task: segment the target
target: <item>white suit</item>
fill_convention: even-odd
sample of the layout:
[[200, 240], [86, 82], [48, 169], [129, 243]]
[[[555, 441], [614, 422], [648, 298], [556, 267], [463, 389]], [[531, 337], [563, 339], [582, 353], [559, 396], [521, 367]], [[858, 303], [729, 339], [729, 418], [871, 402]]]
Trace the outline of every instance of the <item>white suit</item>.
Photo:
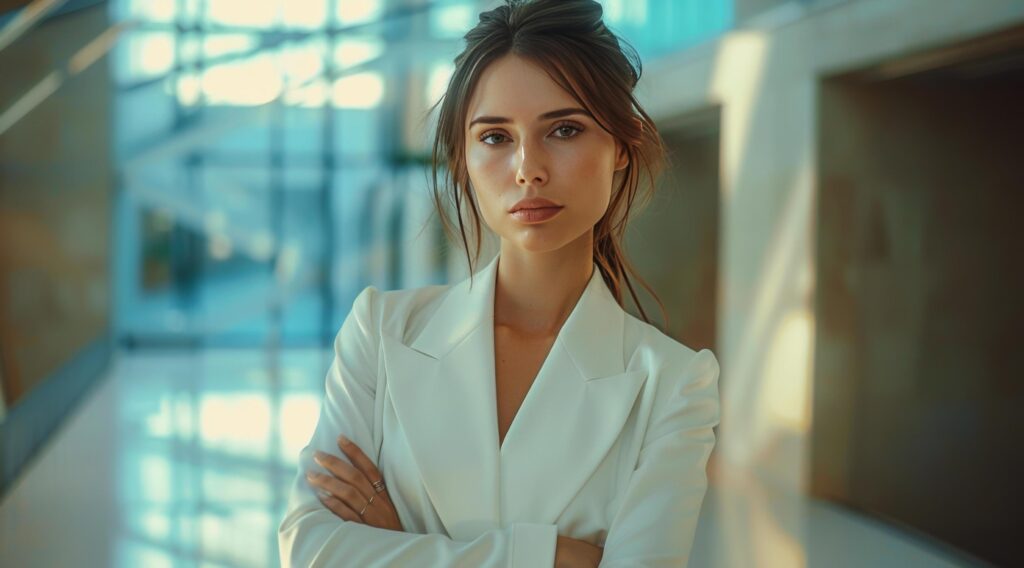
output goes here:
[[[500, 447], [498, 441], [493, 344], [493, 299], [499, 254], [473, 278], [451, 285], [382, 292], [369, 286], [358, 295], [335, 340], [335, 357], [326, 377], [325, 394], [314, 436], [302, 452], [287, 511], [278, 531], [283, 566], [443, 566], [535, 568], [553, 565], [557, 534], [604, 546], [601, 567], [681, 567], [687, 563], [707, 483], [706, 464], [716, 440], [713, 428], [719, 423], [718, 362], [711, 350], [696, 352], [620, 309], [597, 269], [558, 335]], [[335, 443], [340, 433], [354, 441], [380, 469], [406, 532], [386, 530], [340, 519], [320, 503], [304, 476], [306, 470], [326, 471], [312, 460], [315, 449], [346, 459]]]

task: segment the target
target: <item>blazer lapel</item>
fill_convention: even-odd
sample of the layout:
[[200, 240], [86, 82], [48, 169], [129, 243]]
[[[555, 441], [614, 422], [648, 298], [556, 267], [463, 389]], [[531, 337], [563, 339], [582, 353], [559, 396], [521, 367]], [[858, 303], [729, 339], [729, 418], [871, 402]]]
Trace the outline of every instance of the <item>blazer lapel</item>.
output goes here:
[[588, 285], [558, 335], [499, 450], [497, 423], [493, 334], [493, 304], [498, 255], [482, 271], [452, 287], [420, 333], [409, 345], [384, 333], [382, 340], [389, 391], [425, 487], [450, 537], [457, 540], [473, 539], [486, 531], [518, 521], [554, 523], [617, 438], [647, 374], [642, 371], [626, 372], [623, 357], [623, 329], [625, 314], [607, 288], [596, 266]]

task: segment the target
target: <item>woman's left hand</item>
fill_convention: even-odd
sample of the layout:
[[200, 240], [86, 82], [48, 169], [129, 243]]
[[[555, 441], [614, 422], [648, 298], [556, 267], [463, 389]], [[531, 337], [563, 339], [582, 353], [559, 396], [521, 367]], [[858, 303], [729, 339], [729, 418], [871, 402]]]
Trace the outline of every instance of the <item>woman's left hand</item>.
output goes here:
[[[329, 471], [332, 475], [325, 475], [314, 472], [307, 472], [306, 476], [324, 505], [342, 519], [381, 528], [405, 532], [386, 488], [377, 494], [371, 482], [384, 479], [377, 468], [361, 449], [353, 443], [339, 437], [338, 446], [350, 460], [352, 465], [333, 455], [317, 452], [314, 458], [317, 463]], [[363, 511], [362, 517], [358, 514]]]

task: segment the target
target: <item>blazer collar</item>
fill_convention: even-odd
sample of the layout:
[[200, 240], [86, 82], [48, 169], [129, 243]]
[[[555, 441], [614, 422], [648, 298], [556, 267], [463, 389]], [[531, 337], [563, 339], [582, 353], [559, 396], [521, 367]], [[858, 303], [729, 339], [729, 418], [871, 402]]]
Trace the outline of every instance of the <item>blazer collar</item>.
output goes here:
[[600, 463], [618, 437], [647, 374], [645, 370], [625, 371], [623, 340], [625, 314], [605, 284], [596, 266], [587, 287], [559, 332], [500, 448], [498, 441], [493, 334], [493, 302], [499, 256], [495, 258], [471, 280], [467, 279], [451, 287], [420, 333], [408, 344], [386, 333], [381, 336], [387, 383], [399, 422], [432, 503], [450, 537], [461, 541], [513, 522], [554, 523]]
[[[583, 293], [558, 334], [556, 341], [560, 341], [570, 354], [582, 377], [586, 379], [598, 378], [623, 372], [623, 322], [625, 314], [606, 285], [595, 262], [591, 277]], [[494, 313], [493, 309], [499, 260], [499, 254], [471, 279], [467, 278], [455, 285], [443, 300], [442, 304], [410, 346], [436, 359], [441, 358], [480, 326], [489, 324], [493, 340]]]

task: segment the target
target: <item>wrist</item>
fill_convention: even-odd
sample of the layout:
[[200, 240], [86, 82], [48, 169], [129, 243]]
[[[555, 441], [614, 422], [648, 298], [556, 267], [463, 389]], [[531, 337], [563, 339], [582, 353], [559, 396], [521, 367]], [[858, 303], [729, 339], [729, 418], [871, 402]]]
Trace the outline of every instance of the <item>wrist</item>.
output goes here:
[[593, 568], [599, 565], [603, 550], [584, 541], [558, 535], [556, 542], [555, 568]]

